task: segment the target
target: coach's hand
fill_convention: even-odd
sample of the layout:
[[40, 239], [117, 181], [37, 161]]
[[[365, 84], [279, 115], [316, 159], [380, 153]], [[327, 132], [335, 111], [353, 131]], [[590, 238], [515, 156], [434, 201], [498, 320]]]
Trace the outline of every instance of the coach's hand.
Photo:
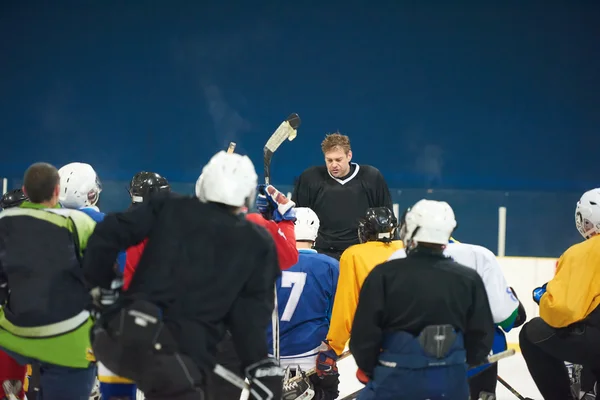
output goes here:
[[284, 220], [295, 222], [296, 218], [295, 208], [295, 203], [288, 198], [271, 185], [258, 185], [258, 194], [256, 202], [257, 208], [262, 215], [267, 219], [271, 219], [276, 222], [280, 222]]

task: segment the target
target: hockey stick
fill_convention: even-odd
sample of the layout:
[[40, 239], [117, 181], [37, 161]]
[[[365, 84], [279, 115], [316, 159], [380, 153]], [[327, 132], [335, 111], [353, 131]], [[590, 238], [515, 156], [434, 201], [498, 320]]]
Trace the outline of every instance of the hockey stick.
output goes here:
[[[468, 370], [470, 370], [486, 365], [498, 362], [502, 359], [512, 356], [516, 353], [514, 349], [510, 349], [487, 357], [486, 361], [480, 364], [472, 366], [469, 366]], [[355, 398], [364, 388], [364, 387], [340, 399], [341, 400], [350, 400]], [[532, 400], [528, 399], [520, 397], [520, 400]], [[497, 378], [500, 379], [500, 377]]]
[[301, 123], [300, 117], [295, 113], [291, 113], [288, 118], [281, 123], [268, 140], [263, 149], [263, 154], [264, 172], [265, 184], [269, 185], [271, 176], [270, 171], [271, 160], [274, 153], [286, 139], [290, 141], [294, 140], [297, 135], [297, 130]]
[[[265, 184], [269, 186], [271, 177], [270, 170], [271, 161], [274, 153], [286, 139], [290, 141], [294, 140], [297, 135], [297, 130], [301, 122], [300, 118], [297, 113], [292, 113], [287, 119], [282, 122], [270, 137], [266, 143], [263, 150], [263, 163]], [[276, 284], [274, 287], [274, 307], [272, 317], [272, 329], [273, 351], [273, 355], [278, 361], [280, 357], [279, 338], [279, 319], [278, 312], [277, 289]]]
[[232, 154], [234, 151], [236, 147], [236, 143], [234, 142], [230, 142], [228, 147], [227, 152], [228, 154]]
[[504, 380], [499, 376], [497, 376], [497, 380], [508, 390], [515, 396], [520, 400], [533, 400], [533, 399], [526, 397], [524, 397]]

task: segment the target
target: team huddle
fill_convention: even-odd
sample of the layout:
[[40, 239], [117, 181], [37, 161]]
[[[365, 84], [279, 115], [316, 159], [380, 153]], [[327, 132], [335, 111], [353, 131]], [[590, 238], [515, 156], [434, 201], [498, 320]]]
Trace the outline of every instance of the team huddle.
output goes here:
[[[321, 145], [326, 166], [309, 168], [299, 177], [290, 200], [272, 185], [259, 185], [255, 167], [247, 156], [220, 151], [208, 161], [197, 181], [194, 196], [172, 193], [168, 180], [154, 172], [139, 172], [129, 182], [130, 207], [121, 213], [103, 214], [98, 207], [102, 186], [92, 165], [72, 162], [59, 169], [44, 163], [33, 164], [25, 173], [22, 188], [4, 194], [0, 208], [0, 399], [61, 400], [77, 399], [132, 400], [141, 392], [149, 400], [255, 399], [260, 400], [333, 400], [340, 397], [338, 362], [351, 354], [358, 368], [356, 377], [365, 387], [343, 399], [378, 400], [494, 399], [498, 380], [497, 355], [507, 351], [506, 332], [520, 326], [519, 343], [532, 378], [545, 399], [577, 399], [593, 395], [600, 373], [600, 261], [600, 188], [585, 193], [576, 207], [576, 226], [586, 240], [568, 249], [558, 261], [555, 278], [532, 291], [533, 300], [540, 305], [540, 316], [528, 320], [524, 308], [492, 252], [479, 245], [461, 243], [452, 237], [458, 222], [449, 203], [422, 199], [396, 219], [386, 182], [375, 167], [353, 163], [349, 138], [338, 133], [327, 136]], [[575, 387], [565, 362], [581, 365], [581, 382]]]

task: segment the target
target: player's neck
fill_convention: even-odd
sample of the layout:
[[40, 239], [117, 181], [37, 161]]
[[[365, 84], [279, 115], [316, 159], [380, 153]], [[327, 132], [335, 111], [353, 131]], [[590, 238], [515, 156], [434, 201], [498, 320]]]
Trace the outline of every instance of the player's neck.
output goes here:
[[303, 249], [312, 249], [313, 243], [311, 242], [303, 242], [297, 241], [296, 243], [296, 247], [298, 250]]

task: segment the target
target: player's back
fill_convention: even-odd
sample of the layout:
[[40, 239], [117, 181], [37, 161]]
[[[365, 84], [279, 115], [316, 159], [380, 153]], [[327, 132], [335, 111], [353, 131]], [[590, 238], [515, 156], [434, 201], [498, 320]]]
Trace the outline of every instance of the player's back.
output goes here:
[[[282, 357], [303, 354], [309, 352], [306, 356], [313, 355], [314, 351], [326, 337], [329, 326], [330, 315], [337, 284], [339, 272], [338, 261], [328, 256], [319, 253], [311, 249], [299, 249], [299, 262], [283, 273], [277, 281], [277, 290], [280, 324], [280, 353]], [[269, 326], [267, 334], [270, 349], [272, 346], [272, 337], [271, 330]]]
[[340, 262], [341, 268], [347, 268], [352, 265], [352, 274], [357, 277], [359, 289], [369, 273], [378, 265], [388, 260], [389, 257], [397, 251], [403, 248], [403, 243], [399, 240], [395, 240], [390, 242], [375, 241], [371, 241], [352, 246], [343, 253]]
[[[444, 255], [450, 258], [460, 264], [476, 271], [484, 283], [494, 319], [495, 323], [499, 324], [506, 320], [519, 307], [519, 302], [514, 295], [505, 278], [501, 267], [494, 254], [487, 248], [477, 245], [455, 242], [448, 244], [444, 250]], [[390, 260], [394, 259], [405, 258], [406, 254], [403, 249], [391, 255]]]

